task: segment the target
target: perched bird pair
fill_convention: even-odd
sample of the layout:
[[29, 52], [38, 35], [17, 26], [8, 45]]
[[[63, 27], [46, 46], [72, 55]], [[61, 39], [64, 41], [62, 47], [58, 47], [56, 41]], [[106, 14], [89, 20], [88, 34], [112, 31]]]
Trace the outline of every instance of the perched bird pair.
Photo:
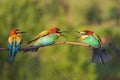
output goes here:
[[[39, 48], [41, 46], [46, 46], [54, 44], [56, 40], [59, 36], [62, 36], [62, 31], [61, 33], [59, 28], [52, 28], [52, 29], [41, 31], [43, 32], [40, 32], [36, 38], [28, 42], [29, 45], [31, 42], [34, 42], [34, 44], [23, 51], [23, 52], [32, 51], [36, 52]], [[21, 47], [22, 38], [21, 37], [21, 33], [25, 33], [24, 32], [20, 32], [20, 30], [18, 29], [13, 29], [10, 33], [10, 35], [8, 41], [8, 48], [10, 53], [10, 57], [9, 61], [11, 64], [14, 60], [15, 55], [17, 54]]]
[[[104, 48], [102, 47], [102, 43], [99, 37], [95, 35], [92, 31], [87, 30], [83, 30], [85, 31], [80, 32], [80, 39], [84, 42], [88, 44], [89, 44], [93, 51], [92, 62], [99, 63], [103, 63], [103, 64], [108, 61], [111, 60], [112, 56], [106, 52]], [[54, 28], [40, 32], [36, 38], [28, 42], [29, 45], [32, 42], [34, 42], [34, 44], [23, 51], [25, 52], [29, 51], [33, 51], [35, 52], [40, 48], [38, 47], [45, 46], [46, 46], [54, 44], [58, 37], [61, 36], [62, 36], [62, 35], [59, 28]], [[25, 33], [23, 32], [21, 32], [17, 29], [15, 29], [10, 32], [10, 36], [8, 41], [9, 43], [8, 47], [10, 52], [10, 60], [9, 58], [10, 63], [12, 63], [14, 59], [14, 57], [20, 49], [20, 45], [22, 41], [21, 37], [20, 36], [21, 33]]]

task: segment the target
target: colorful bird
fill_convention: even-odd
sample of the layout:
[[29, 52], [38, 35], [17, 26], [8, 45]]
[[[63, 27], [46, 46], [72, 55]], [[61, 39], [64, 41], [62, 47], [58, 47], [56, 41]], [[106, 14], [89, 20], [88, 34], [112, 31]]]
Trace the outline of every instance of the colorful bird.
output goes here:
[[33, 42], [35, 43], [23, 52], [25, 52], [29, 51], [36, 52], [39, 48], [41, 46], [46, 46], [51, 45], [55, 43], [56, 39], [58, 39], [59, 36], [65, 36], [61, 34], [62, 32], [61, 33], [59, 28], [52, 28], [52, 29], [41, 31], [43, 32], [40, 32], [36, 38], [28, 42], [29, 45], [32, 41]]
[[15, 55], [17, 54], [20, 49], [22, 40], [21, 35], [23, 33], [24, 33], [26, 32], [22, 32], [18, 29], [13, 29], [10, 33], [8, 40], [8, 47], [10, 54], [9, 62], [12, 63], [14, 60]]
[[83, 30], [85, 31], [80, 32], [81, 36], [80, 39], [85, 43], [89, 44], [93, 51], [92, 62], [99, 63], [103, 63], [103, 64], [108, 61], [111, 60], [112, 56], [106, 52], [104, 48], [102, 47], [102, 43], [100, 38], [98, 37], [100, 36], [98, 36], [91, 31], [87, 30]]

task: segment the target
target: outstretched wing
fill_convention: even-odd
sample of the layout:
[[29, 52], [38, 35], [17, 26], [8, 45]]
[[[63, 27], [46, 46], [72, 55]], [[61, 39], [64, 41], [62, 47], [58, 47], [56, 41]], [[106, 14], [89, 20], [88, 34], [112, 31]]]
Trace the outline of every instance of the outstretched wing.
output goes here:
[[47, 30], [40, 32], [35, 39], [32, 40], [27, 43], [27, 44], [31, 44], [29, 43], [36, 41], [41, 37], [45, 36], [49, 34]]

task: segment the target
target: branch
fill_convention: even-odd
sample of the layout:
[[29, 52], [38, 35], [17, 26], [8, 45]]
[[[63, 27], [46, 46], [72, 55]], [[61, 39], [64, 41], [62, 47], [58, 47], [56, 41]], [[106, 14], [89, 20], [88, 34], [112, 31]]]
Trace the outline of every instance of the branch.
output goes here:
[[[72, 42], [56, 42], [52, 45], [48, 45], [50, 46], [63, 44], [67, 44], [80, 46], [84, 46], [89, 47], [89, 45], [84, 43]], [[40, 48], [41, 47], [47, 47], [45, 46], [38, 46], [34, 47], [28, 46], [30, 47], [22, 48], [19, 50], [24, 52], [27, 48], [28, 50], [29, 48], [28, 53], [30, 49], [34, 49], [38, 47]], [[0, 48], [0, 51], [8, 51], [8, 48]]]
[[84, 43], [72, 42], [57, 42], [53, 45], [65, 44], [75, 45], [80, 46], [84, 46], [89, 47], [89, 45]]
[[0, 51], [8, 51], [8, 48], [0, 48]]
[[[44, 47], [48, 47], [46, 46], [41, 45], [39, 46], [29, 46], [25, 48], [21, 48], [20, 51], [24, 52], [22, 53], [27, 52], [37, 52], [39, 48]], [[93, 48], [95, 48], [88, 45], [89, 44], [75, 42], [55, 42], [55, 43], [51, 45], [47, 45], [50, 46], [63, 44], [67, 44], [80, 46], [84, 46]]]

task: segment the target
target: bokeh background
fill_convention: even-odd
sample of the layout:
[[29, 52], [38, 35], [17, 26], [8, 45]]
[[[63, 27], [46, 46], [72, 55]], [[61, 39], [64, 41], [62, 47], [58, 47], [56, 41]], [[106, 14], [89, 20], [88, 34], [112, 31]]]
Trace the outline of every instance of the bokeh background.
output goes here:
[[88, 29], [93, 31], [101, 37], [103, 44], [103, 45], [109, 53], [113, 56], [112, 60], [106, 63], [106, 65], [91, 63], [91, 50], [87, 47], [71, 45], [61, 45], [51, 46], [38, 49], [40, 50], [36, 53], [31, 53], [29, 52], [25, 54], [23, 54], [20, 52], [16, 55], [15, 60], [13, 64], [8, 64], [9, 55], [8, 51], [1, 51], [0, 54], [0, 80], [120, 80], [120, 49], [119, 51], [120, 45], [120, 0], [0, 0], [0, 47], [8, 48], [7, 47], [7, 41], [9, 34], [10, 30], [14, 28], [18, 28], [22, 31], [28, 32], [22, 36], [24, 40], [22, 46], [24, 47], [29, 46], [25, 44], [32, 39], [41, 31], [52, 28], [57, 26], [58, 27], [63, 31], [67, 31], [69, 32], [63, 34], [67, 36], [67, 38], [61, 37], [56, 41], [70, 41], [79, 42], [79, 40], [75, 39], [78, 35], [79, 34], [74, 31], [81, 31], [85, 29]]

